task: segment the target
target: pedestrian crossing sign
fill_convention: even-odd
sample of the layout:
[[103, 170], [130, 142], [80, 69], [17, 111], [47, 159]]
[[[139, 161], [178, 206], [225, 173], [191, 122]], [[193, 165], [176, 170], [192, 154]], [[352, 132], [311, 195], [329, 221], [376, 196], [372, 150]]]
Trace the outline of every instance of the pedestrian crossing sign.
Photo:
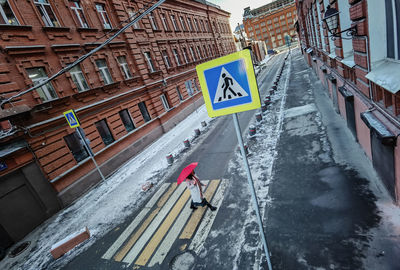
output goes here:
[[70, 110], [63, 113], [70, 127], [73, 128], [79, 127], [80, 125], [79, 121], [74, 111], [75, 110]]
[[197, 65], [196, 69], [208, 114], [210, 117], [214, 117], [229, 114], [255, 109], [261, 107], [260, 99], [250, 52], [249, 50], [243, 50]]

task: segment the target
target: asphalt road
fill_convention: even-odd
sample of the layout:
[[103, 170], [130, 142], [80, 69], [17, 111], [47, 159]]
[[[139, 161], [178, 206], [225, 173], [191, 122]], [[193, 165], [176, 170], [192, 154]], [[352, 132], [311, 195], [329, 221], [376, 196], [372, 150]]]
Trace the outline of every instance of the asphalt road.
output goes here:
[[[256, 254], [255, 249], [247, 254], [246, 250], [242, 253], [239, 248], [232, 250], [235, 243], [241, 243], [240, 236], [245, 232], [244, 227], [249, 226], [250, 240], [257, 249], [259, 236], [254, 222], [249, 225], [245, 225], [249, 214], [253, 216], [246, 180], [241, 173], [229, 167], [235, 162], [234, 157], [237, 150], [237, 139], [231, 114], [227, 116], [220, 117], [212, 121], [208, 129], [198, 140], [193, 142], [192, 150], [186, 153], [182, 153], [172, 171], [166, 172], [160, 172], [159, 177], [165, 179], [165, 183], [173, 183], [183, 167], [192, 162], [200, 162], [196, 170], [200, 178], [209, 180], [222, 179], [228, 182], [223, 200], [223, 204], [218, 211], [217, 215], [213, 221], [213, 230], [221, 232], [207, 240], [201, 253], [197, 254], [183, 247], [190, 244], [190, 240], [178, 240], [174, 242], [162, 264], [150, 268], [153, 269], [211, 269], [232, 269], [234, 261], [238, 261], [238, 256], [242, 256], [247, 259], [241, 261], [238, 269], [246, 269], [241, 266], [247, 265], [247, 261], [254, 261]], [[138, 215], [139, 211], [133, 214], [122, 224], [113, 229], [105, 236], [94, 244], [88, 249], [75, 258], [62, 269], [126, 269], [127, 264], [123, 262], [117, 262], [113, 260], [105, 260], [101, 258], [121, 234]], [[281, 54], [272, 58], [266, 69], [262, 70], [258, 77], [258, 81], [260, 93], [263, 97], [271, 86], [285, 55]], [[246, 137], [248, 132], [248, 126], [256, 111], [254, 110], [238, 114], [243, 136]], [[241, 208], [236, 207], [238, 201]], [[239, 168], [242, 164], [236, 164]], [[255, 234], [250, 230], [256, 230]], [[233, 237], [228, 236], [233, 233]], [[140, 267], [144, 269], [149, 267]]]

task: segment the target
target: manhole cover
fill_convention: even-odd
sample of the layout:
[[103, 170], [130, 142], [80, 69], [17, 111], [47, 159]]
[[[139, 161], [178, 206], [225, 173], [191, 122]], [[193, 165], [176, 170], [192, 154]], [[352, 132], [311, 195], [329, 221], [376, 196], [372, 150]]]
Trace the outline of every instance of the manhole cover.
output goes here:
[[195, 261], [195, 256], [193, 252], [189, 251], [179, 254], [172, 259], [170, 265], [172, 270], [189, 270], [193, 268]]
[[30, 243], [29, 241], [22, 243], [11, 251], [9, 254], [9, 257], [15, 257], [22, 253], [25, 250], [29, 247]]

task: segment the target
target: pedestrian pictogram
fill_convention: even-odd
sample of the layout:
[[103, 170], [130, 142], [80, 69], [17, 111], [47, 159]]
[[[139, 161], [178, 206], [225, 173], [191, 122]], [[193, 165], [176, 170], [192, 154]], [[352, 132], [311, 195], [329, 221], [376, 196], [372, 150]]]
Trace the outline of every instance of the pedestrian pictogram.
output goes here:
[[74, 111], [75, 110], [70, 110], [63, 113], [70, 127], [73, 128], [79, 127], [80, 125], [79, 121]]
[[216, 94], [214, 99], [214, 103], [218, 103], [223, 101], [230, 100], [242, 97], [248, 96], [247, 92], [243, 89], [240, 85], [227, 70], [223, 67], [221, 71], [221, 73], [218, 84]]
[[254, 70], [250, 52], [249, 50], [244, 50], [239, 52], [233, 53], [210, 61], [199, 65], [196, 68], [207, 110], [209, 116], [212, 117], [234, 113], [258, 108], [261, 106], [256, 79], [254, 74]]

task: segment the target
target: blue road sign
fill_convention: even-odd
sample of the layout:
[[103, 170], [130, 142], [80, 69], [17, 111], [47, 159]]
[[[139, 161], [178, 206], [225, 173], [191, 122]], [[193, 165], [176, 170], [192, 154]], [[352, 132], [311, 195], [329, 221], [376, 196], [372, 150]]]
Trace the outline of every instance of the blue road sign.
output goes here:
[[73, 128], [79, 127], [80, 125], [79, 121], [76, 115], [75, 114], [74, 110], [70, 110], [66, 112], [64, 112], [64, 115], [70, 127]]
[[229, 114], [258, 108], [261, 106], [259, 96], [257, 84], [255, 77], [251, 56], [248, 50], [238, 52], [224, 56], [199, 65], [196, 68], [201, 86], [208, 114], [212, 117]]

